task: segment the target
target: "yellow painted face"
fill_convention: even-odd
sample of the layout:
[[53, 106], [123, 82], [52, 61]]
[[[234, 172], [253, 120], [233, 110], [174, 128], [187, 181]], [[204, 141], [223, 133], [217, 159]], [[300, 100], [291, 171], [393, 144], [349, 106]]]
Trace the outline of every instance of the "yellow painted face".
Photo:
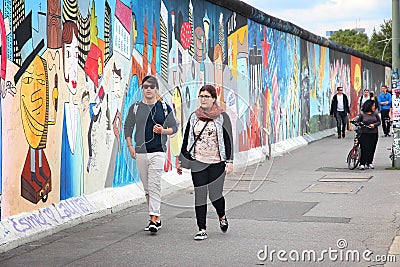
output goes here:
[[354, 79], [354, 90], [358, 93], [361, 89], [362, 78], [361, 69], [359, 64], [356, 64], [355, 68]]
[[175, 87], [174, 91], [173, 92], [172, 99], [171, 99], [175, 109], [176, 117], [179, 121], [182, 121], [181, 114], [182, 114], [181, 110], [182, 106], [182, 99], [180, 91], [178, 87]]
[[45, 63], [39, 56], [36, 56], [23, 75], [21, 79], [21, 98], [20, 102], [21, 108], [21, 114], [23, 126], [26, 138], [30, 146], [35, 149], [39, 147], [47, 137], [48, 103], [48, 96], [47, 77]]

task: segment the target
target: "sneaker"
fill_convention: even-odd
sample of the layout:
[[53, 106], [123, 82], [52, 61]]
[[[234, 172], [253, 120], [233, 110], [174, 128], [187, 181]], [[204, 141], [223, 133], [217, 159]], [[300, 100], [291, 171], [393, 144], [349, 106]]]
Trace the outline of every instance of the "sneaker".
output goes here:
[[368, 167], [370, 169], [374, 169], [374, 166], [371, 164], [369, 164]]
[[365, 166], [364, 165], [360, 165], [359, 168], [359, 170], [365, 170]]
[[[158, 230], [162, 228], [161, 221], [157, 221], [156, 224], [156, 226]], [[150, 222], [149, 220], [149, 225], [144, 228], [144, 231], [149, 231]]]
[[208, 238], [206, 237], [208, 237], [206, 232], [204, 231], [200, 231], [194, 236], [194, 240], [204, 240]]
[[157, 233], [158, 229], [158, 228], [155, 222], [151, 221], [150, 221], [148, 226], [145, 228], [145, 232], [147, 227], [148, 230], [146, 231], [150, 231], [153, 234]]
[[221, 231], [224, 233], [228, 230], [228, 226], [229, 226], [226, 216], [225, 217], [225, 218], [219, 221]]

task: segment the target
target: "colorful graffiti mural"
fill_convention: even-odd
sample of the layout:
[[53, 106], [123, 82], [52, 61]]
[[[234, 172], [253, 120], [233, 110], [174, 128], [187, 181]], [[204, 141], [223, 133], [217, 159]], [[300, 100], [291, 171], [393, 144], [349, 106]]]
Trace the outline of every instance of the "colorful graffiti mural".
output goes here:
[[23, 212], [46, 208], [53, 203], [81, 197], [108, 187], [120, 187], [140, 181], [135, 162], [130, 156], [122, 129], [130, 106], [142, 99], [141, 80], [146, 75], [156, 75], [160, 83], [159, 97], [170, 104], [179, 123], [179, 130], [167, 143], [165, 171], [171, 171], [176, 165], [185, 122], [198, 105], [197, 96], [199, 88], [205, 84], [213, 84], [217, 89], [219, 103], [231, 117], [234, 135], [235, 153], [241, 153], [249, 150], [332, 127], [329, 112], [330, 99], [340, 84], [351, 99], [352, 111], [361, 88], [367, 87], [378, 93], [382, 84], [387, 83], [390, 72], [384, 66], [308, 41], [293, 33], [283, 32], [258, 23], [224, 7], [206, 1], [174, 0], [133, 1], [128, 0], [0, 0], [0, 39], [1, 43], [0, 82], [0, 113], [1, 141], [0, 175], [1, 219]]

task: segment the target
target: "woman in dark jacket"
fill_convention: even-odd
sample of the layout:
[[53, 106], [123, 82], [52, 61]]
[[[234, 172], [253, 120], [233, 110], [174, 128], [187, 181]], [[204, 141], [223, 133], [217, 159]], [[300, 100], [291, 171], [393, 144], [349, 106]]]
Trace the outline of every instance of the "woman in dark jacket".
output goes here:
[[[207, 238], [206, 227], [207, 201], [207, 193], [216, 210], [219, 218], [220, 228], [222, 232], [226, 232], [228, 228], [228, 222], [225, 213], [225, 200], [222, 194], [225, 176], [233, 171], [233, 151], [232, 128], [229, 116], [216, 104], [217, 96], [215, 88], [211, 85], [205, 85], [200, 89], [199, 96], [201, 106], [195, 112], [191, 114], [185, 130], [183, 142], [181, 150], [181, 156], [190, 157], [194, 159], [190, 164], [192, 179], [194, 185], [195, 195], [195, 212], [199, 231], [194, 237], [195, 240], [203, 240]], [[182, 174], [182, 167], [180, 162], [177, 167], [178, 174]]]
[[372, 165], [378, 139], [378, 126], [382, 123], [378, 113], [376, 111], [376, 104], [374, 100], [367, 100], [363, 105], [362, 112], [356, 117], [356, 121], [361, 122], [366, 126], [361, 128], [362, 133], [359, 140], [361, 148], [361, 156], [359, 170], [365, 170], [365, 168], [374, 169], [373, 163]]

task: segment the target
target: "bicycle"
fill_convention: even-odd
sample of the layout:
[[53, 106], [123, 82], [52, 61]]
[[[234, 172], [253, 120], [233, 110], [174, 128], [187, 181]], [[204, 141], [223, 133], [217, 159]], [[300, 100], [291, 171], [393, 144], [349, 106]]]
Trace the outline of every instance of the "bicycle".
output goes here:
[[353, 146], [349, 152], [347, 158], [348, 169], [353, 170], [359, 165], [361, 157], [361, 150], [359, 142], [359, 139], [361, 135], [361, 129], [362, 127], [371, 128], [363, 123], [363, 122], [352, 121], [349, 123], [352, 123], [355, 127], [355, 135], [354, 139]]

